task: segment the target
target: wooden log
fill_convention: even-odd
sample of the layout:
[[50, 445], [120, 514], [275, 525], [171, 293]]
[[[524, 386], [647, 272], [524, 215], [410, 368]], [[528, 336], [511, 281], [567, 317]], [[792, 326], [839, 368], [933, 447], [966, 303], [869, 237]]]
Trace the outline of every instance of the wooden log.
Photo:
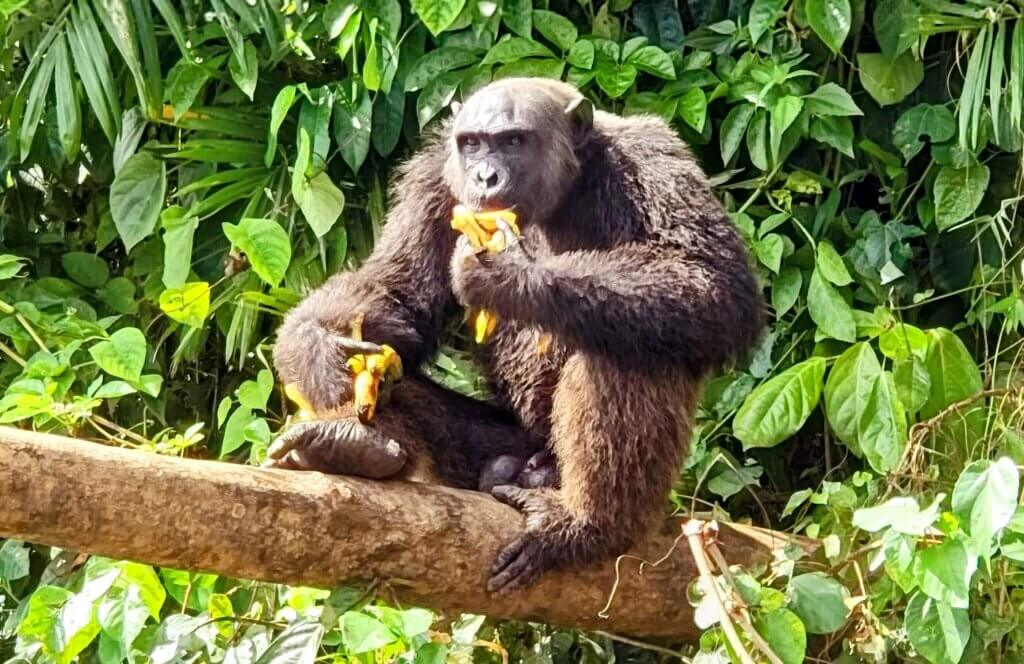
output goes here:
[[[545, 575], [532, 589], [499, 598], [484, 590], [487, 571], [499, 547], [523, 525], [518, 512], [484, 494], [416, 483], [375, 481], [302, 472], [261, 469], [231, 463], [179, 459], [0, 426], [0, 535], [94, 554], [234, 577], [325, 588], [374, 580], [388, 585], [401, 601], [450, 613], [464, 612], [627, 634], [693, 640], [699, 636], [686, 595], [687, 584], [698, 574], [689, 551], [676, 542], [682, 520], [671, 520], [630, 553], [643, 560], [665, 560], [640, 572], [637, 558], [621, 558], [617, 577], [615, 561]], [[748, 565], [768, 560], [772, 549], [788, 541], [786, 536], [755, 528], [722, 524], [720, 543], [729, 563]], [[615, 593], [606, 617], [600, 615], [614, 588]]]

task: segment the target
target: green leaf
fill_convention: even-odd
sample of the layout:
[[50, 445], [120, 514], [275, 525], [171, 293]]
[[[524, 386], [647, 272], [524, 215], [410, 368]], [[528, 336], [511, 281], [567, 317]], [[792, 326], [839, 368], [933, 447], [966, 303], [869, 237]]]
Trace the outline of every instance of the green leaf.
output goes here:
[[272, 393], [274, 384], [273, 379], [273, 374], [269, 370], [263, 369], [258, 374], [257, 380], [248, 380], [243, 382], [239, 387], [237, 391], [238, 400], [241, 406], [254, 410], [266, 410], [267, 402]]
[[[171, 104], [174, 122], [178, 121], [192, 106], [204, 86], [210, 78], [209, 69], [194, 63], [191, 57], [185, 56], [178, 61], [168, 73], [165, 95]], [[212, 63], [215, 68], [218, 63]]]
[[359, 611], [348, 611], [342, 615], [340, 622], [343, 640], [347, 651], [351, 654], [357, 654], [376, 650], [395, 642], [399, 639], [384, 623]]
[[146, 152], [139, 152], [129, 158], [115, 177], [110, 189], [110, 209], [115, 226], [128, 252], [136, 245], [154, 232], [163, 205], [166, 188], [166, 170], [164, 162]]
[[138, 392], [133, 386], [126, 382], [116, 380], [104, 384], [92, 395], [99, 399], [105, 399], [118, 398]]
[[291, 246], [287, 232], [276, 221], [259, 218], [242, 218], [238, 225], [227, 223], [223, 224], [224, 232], [233, 245], [245, 254], [257, 275], [266, 283], [276, 287], [283, 278], [291, 259]]
[[585, 70], [589, 70], [594, 66], [596, 52], [593, 42], [586, 40], [576, 41], [571, 48], [566, 58], [567, 62], [571, 65]]
[[689, 125], [695, 130], [699, 132], [703, 131], [707, 115], [708, 100], [706, 95], [702, 89], [694, 87], [690, 89], [678, 99], [677, 114]]
[[177, 322], [196, 328], [202, 327], [210, 308], [210, 285], [206, 282], [194, 282], [167, 289], [160, 294], [159, 301], [160, 308], [168, 317]]
[[723, 121], [720, 130], [720, 141], [722, 160], [724, 164], [728, 164], [737, 152], [755, 110], [755, 105], [745, 103], [734, 106]]
[[598, 85], [609, 97], [617, 98], [623, 95], [633, 84], [637, 75], [637, 69], [631, 64], [616, 65], [602, 62], [597, 68], [596, 79]]
[[966, 609], [969, 605], [970, 582], [977, 567], [977, 556], [968, 551], [964, 543], [958, 540], [949, 539], [939, 545], [928, 547], [917, 552], [914, 563], [914, 575], [922, 591], [932, 598], [955, 608]]
[[229, 68], [231, 76], [240, 90], [252, 101], [257, 83], [258, 71], [258, 54], [256, 48], [249, 41], [245, 41], [242, 60], [237, 59], [238, 53], [232, 53], [229, 62]]
[[421, 129], [443, 109], [449, 105], [463, 79], [463, 73], [457, 72], [448, 72], [437, 77], [420, 92], [417, 98], [417, 117]]
[[56, 111], [58, 127], [58, 137], [65, 156], [71, 162], [77, 158], [81, 142], [81, 115], [78, 98], [75, 92], [69, 50], [64, 35], [59, 35], [52, 46], [55, 50], [54, 94], [56, 102]]
[[463, 10], [467, 0], [411, 0], [412, 8], [433, 36], [437, 36], [451, 25]]
[[46, 654], [58, 664], [69, 664], [96, 636], [100, 630], [93, 605], [93, 598], [87, 595], [74, 595], [65, 589], [52, 586], [41, 586], [30, 597], [28, 606], [17, 628], [18, 637], [28, 643], [39, 643]]
[[845, 286], [850, 284], [853, 280], [848, 271], [841, 257], [830, 242], [826, 240], [822, 240], [817, 246], [816, 266], [826, 280], [837, 286]]
[[923, 360], [915, 356], [906, 359], [895, 361], [894, 378], [897, 395], [909, 413], [916, 413], [927, 402], [931, 389], [931, 379]]
[[502, 21], [511, 30], [520, 36], [525, 37], [530, 37], [532, 30], [532, 0], [505, 0], [502, 6]]
[[852, 123], [848, 117], [834, 116], [821, 116], [812, 119], [809, 130], [810, 138], [836, 149], [846, 156], [853, 158], [853, 128]]
[[801, 664], [805, 661], [807, 636], [805, 628], [795, 613], [783, 608], [779, 608], [764, 612], [758, 612], [754, 620], [754, 626], [757, 631], [765, 640], [776, 656], [785, 664]]
[[856, 527], [872, 533], [887, 528], [906, 535], [919, 536], [923, 535], [938, 517], [940, 504], [946, 494], [940, 494], [927, 509], [921, 510], [916, 500], [911, 497], [895, 497], [876, 507], [857, 509], [854, 513], [852, 523]]
[[808, 24], [834, 54], [839, 52], [850, 31], [852, 14], [849, 0], [805, 0], [804, 9]]
[[799, 269], [794, 267], [787, 267], [782, 270], [772, 284], [772, 306], [775, 311], [776, 317], [780, 318], [794, 306], [798, 300], [802, 284], [802, 275]]
[[513, 62], [526, 57], [537, 57], [556, 58], [555, 54], [544, 45], [533, 40], [520, 37], [512, 37], [496, 44], [490, 49], [481, 62], [482, 65]]
[[736, 415], [733, 424], [733, 433], [743, 443], [744, 449], [759, 447], [774, 447], [799, 430], [819, 402], [826, 363], [822, 357], [812, 357], [791, 367], [757, 387], [745, 400]]
[[956, 664], [961, 661], [961, 657], [971, 636], [971, 622], [968, 610], [955, 608], [931, 598], [921, 592], [917, 592], [909, 599], [904, 618], [904, 624], [910, 641], [919, 654], [933, 664]]
[[924, 79], [924, 67], [922, 62], [915, 59], [911, 53], [907, 52], [895, 58], [891, 58], [880, 53], [857, 53], [857, 60], [861, 85], [881, 106], [896, 104], [916, 89]]
[[344, 160], [355, 175], [369, 154], [373, 108], [369, 93], [364, 88], [357, 99], [350, 102], [340, 94], [333, 107], [333, 129], [335, 142]]
[[131, 650], [132, 644], [142, 631], [149, 616], [148, 610], [140, 595], [139, 589], [132, 584], [123, 590], [113, 593], [102, 601], [98, 610], [98, 620], [103, 632], [117, 647], [117, 662], [127, 658]]
[[224, 428], [224, 432], [220, 452], [220, 458], [224, 458], [241, 447], [246, 442], [245, 431], [251, 424], [257, 420], [257, 415], [251, 410], [245, 407], [241, 407], [233, 411]]
[[17, 277], [27, 261], [27, 259], [10, 254], [0, 254], [0, 281], [6, 280]]
[[671, 80], [676, 78], [675, 68], [669, 55], [657, 46], [643, 46], [628, 56], [625, 60], [640, 70], [658, 77]]
[[825, 387], [826, 409], [829, 421], [839, 438], [860, 455], [865, 456], [872, 468], [882, 474], [894, 469], [900, 462], [905, 447], [907, 433], [906, 416], [902, 405], [896, 397], [891, 375], [883, 371], [870, 345], [863, 342], [851, 347], [837, 359]]
[[816, 267], [812, 274], [807, 298], [809, 314], [823, 335], [851, 343], [856, 341], [856, 325], [852, 309], [836, 288], [822, 276], [820, 269]]
[[494, 79], [517, 77], [543, 78], [560, 79], [564, 64], [561, 60], [551, 58], [535, 59], [531, 58], [520, 60], [503, 65], [494, 71]]
[[100, 342], [92, 346], [89, 350], [91, 356], [96, 363], [103, 371], [112, 376], [125, 379], [130, 382], [139, 380], [145, 363], [147, 345], [145, 336], [142, 331], [134, 327], [127, 327], [114, 332], [109, 339]]
[[371, 137], [374, 148], [382, 156], [389, 156], [397, 146], [400, 139], [405, 113], [405, 103], [406, 95], [400, 86], [396, 85], [386, 94], [378, 95], [374, 101], [373, 114], [371, 124]]
[[856, 105], [849, 93], [837, 84], [830, 82], [822, 85], [809, 94], [803, 97], [806, 109], [813, 115], [820, 116], [858, 116], [863, 115], [863, 111]]
[[946, 106], [927, 104], [918, 104], [901, 115], [893, 129], [893, 144], [901, 153], [907, 163], [920, 152], [924, 145], [919, 139], [921, 135], [927, 135], [932, 143], [940, 143], [948, 140], [953, 137], [956, 131], [956, 126], [952, 112]]
[[942, 328], [927, 331], [930, 338], [930, 344], [925, 362], [932, 382], [932, 388], [928, 400], [921, 409], [921, 417], [927, 418], [933, 417], [950, 405], [974, 395], [982, 390], [982, 379], [979, 369], [962, 341], [952, 332]]
[[340, 217], [345, 205], [345, 198], [343, 193], [332, 181], [326, 172], [321, 172], [298, 188], [293, 187], [292, 193], [310, 227], [318, 238], [323, 237], [337, 222]]
[[270, 645], [253, 664], [312, 664], [316, 661], [318, 652], [323, 635], [323, 626], [315, 620], [303, 620], [291, 623]]
[[404, 87], [405, 91], [415, 91], [427, 87], [435, 78], [444, 73], [474, 64], [479, 60], [479, 56], [469, 49], [454, 47], [441, 47], [427, 52], [418, 59], [406, 76]]
[[987, 166], [979, 163], [963, 168], [955, 168], [949, 165], [942, 166], [937, 175], [933, 185], [936, 222], [940, 230], [945, 230], [968, 218], [979, 206], [989, 185], [990, 172]]
[[768, 171], [769, 167], [768, 158], [768, 113], [762, 109], [757, 109], [753, 118], [746, 136], [746, 144], [751, 161], [756, 168], [762, 171]]
[[850, 593], [845, 587], [833, 578], [822, 572], [816, 572], [794, 576], [790, 582], [788, 590], [790, 602], [789, 606], [799, 617], [808, 632], [814, 634], [827, 634], [837, 631], [845, 624], [850, 612], [847, 602], [850, 598]]
[[272, 106], [268, 134], [267, 147], [265, 152], [264, 163], [269, 168], [272, 163], [277, 148], [278, 134], [280, 127], [287, 115], [296, 97], [297, 88], [293, 85], [288, 85], [281, 88], [276, 96]]
[[46, 99], [50, 84], [55, 68], [55, 58], [52, 52], [47, 51], [42, 57], [42, 63], [36, 71], [29, 89], [18, 135], [21, 161], [27, 161], [37, 130], [41, 123], [46, 104]]
[[195, 232], [198, 227], [198, 219], [194, 216], [186, 215], [184, 210], [176, 205], [163, 210], [160, 217], [163, 228], [164, 262], [162, 281], [165, 287], [170, 288], [181, 286], [187, 281], [191, 268], [194, 238]]
[[879, 350], [887, 357], [893, 360], [903, 360], [913, 356], [923, 359], [927, 353], [929, 343], [928, 336], [920, 329], [915, 326], [903, 323], [897, 323], [879, 335]]
[[754, 244], [754, 249], [759, 261], [766, 267], [774, 273], [778, 273], [781, 265], [782, 256], [785, 249], [785, 243], [781, 236], [775, 233], [769, 233]]
[[9, 539], [0, 544], [0, 580], [13, 581], [23, 578], [29, 574], [30, 570], [29, 547], [21, 541]]
[[750, 7], [748, 27], [752, 44], [757, 44], [762, 36], [771, 29], [780, 15], [786, 3], [785, 0], [754, 0]]
[[801, 98], [787, 95], [779, 99], [772, 108], [771, 117], [771, 153], [774, 162], [778, 160], [783, 135], [798, 117], [803, 107], [804, 102]]
[[993, 540], [1010, 521], [1016, 511], [1019, 492], [1019, 476], [1016, 465], [1009, 457], [1002, 457], [996, 461], [982, 460], [973, 462], [964, 469], [957, 481], [952, 494], [952, 509], [971, 536], [973, 547], [978, 554], [987, 558], [994, 552]]
[[555, 44], [563, 51], [567, 51], [573, 47], [578, 37], [578, 32], [574, 24], [568, 19], [555, 12], [544, 10], [535, 9], [532, 14], [533, 27], [551, 42]]
[[73, 281], [89, 289], [97, 289], [101, 287], [109, 280], [110, 274], [109, 266], [103, 259], [93, 254], [85, 252], [69, 252], [61, 255], [61, 263], [64, 270]]

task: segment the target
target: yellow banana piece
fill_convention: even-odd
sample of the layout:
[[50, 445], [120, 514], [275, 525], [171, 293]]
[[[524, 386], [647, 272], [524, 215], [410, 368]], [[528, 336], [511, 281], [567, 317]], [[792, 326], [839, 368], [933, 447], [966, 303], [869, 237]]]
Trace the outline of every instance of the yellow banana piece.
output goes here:
[[[516, 222], [517, 216], [511, 209], [474, 213], [462, 204], [454, 206], [451, 227], [466, 236], [473, 247], [477, 249], [484, 249], [493, 254], [499, 253], [507, 249], [507, 239], [500, 227], [502, 221], [518, 237], [521, 232]], [[498, 322], [498, 316], [492, 312], [481, 310], [470, 315], [475, 341], [482, 344], [493, 334]]]
[[294, 383], [289, 383], [284, 386], [285, 396], [297, 406], [298, 410], [295, 416], [298, 421], [308, 421], [315, 418], [314, 410], [307, 400], [299, 391], [297, 387]]
[[384, 343], [379, 353], [354, 355], [348, 359], [346, 364], [353, 375], [353, 400], [357, 416], [362, 423], [367, 424], [373, 419], [379, 395], [379, 388], [382, 380], [397, 380], [402, 375], [402, 364], [399, 356], [393, 348]]

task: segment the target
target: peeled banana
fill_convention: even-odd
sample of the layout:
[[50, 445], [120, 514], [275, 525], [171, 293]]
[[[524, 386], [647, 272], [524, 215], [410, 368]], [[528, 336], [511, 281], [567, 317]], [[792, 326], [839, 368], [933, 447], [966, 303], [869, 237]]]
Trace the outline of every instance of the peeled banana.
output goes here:
[[[500, 253], [507, 248], [508, 238], [502, 228], [503, 226], [516, 236], [521, 234], [516, 222], [516, 214], [510, 209], [475, 213], [462, 205], [456, 205], [453, 210], [451, 227], [467, 237], [471, 245], [478, 250], [483, 249], [491, 253]], [[495, 313], [485, 310], [470, 312], [470, 318], [474, 339], [478, 343], [483, 343], [493, 334], [499, 318]]]
[[357, 417], [362, 423], [367, 424], [373, 419], [379, 395], [379, 388], [382, 380], [396, 380], [402, 376], [402, 366], [400, 358], [393, 348], [383, 344], [380, 353], [354, 355], [347, 360], [347, 366], [353, 375], [353, 384], [354, 404]]

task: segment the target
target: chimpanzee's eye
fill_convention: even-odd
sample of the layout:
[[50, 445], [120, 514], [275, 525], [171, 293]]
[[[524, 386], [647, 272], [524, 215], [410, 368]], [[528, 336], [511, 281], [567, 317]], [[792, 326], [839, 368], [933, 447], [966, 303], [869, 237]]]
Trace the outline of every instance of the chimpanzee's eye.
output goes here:
[[464, 149], [475, 150], [479, 147], [479, 139], [473, 136], [462, 136], [459, 140], [460, 149]]
[[523, 144], [523, 139], [521, 135], [517, 134], [513, 134], [509, 139], [509, 144], [514, 147], [517, 147]]

